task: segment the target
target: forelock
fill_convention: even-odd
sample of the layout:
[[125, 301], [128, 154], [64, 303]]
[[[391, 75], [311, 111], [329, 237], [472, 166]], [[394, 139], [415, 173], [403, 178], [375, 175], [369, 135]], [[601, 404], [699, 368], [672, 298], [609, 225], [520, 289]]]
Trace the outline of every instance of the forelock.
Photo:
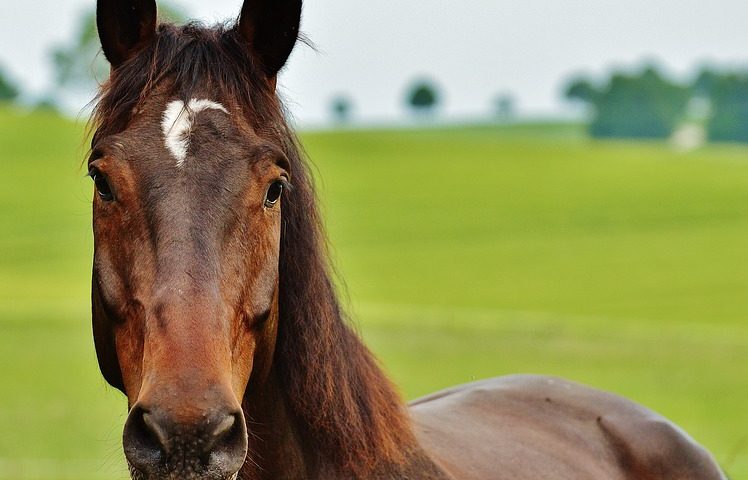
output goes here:
[[[148, 99], [158, 92], [189, 105], [191, 101], [204, 100], [224, 105], [235, 105], [252, 127], [259, 131], [266, 131], [269, 135], [281, 137], [287, 132], [281, 103], [243, 41], [233, 26], [219, 25], [209, 28], [195, 22], [181, 27], [168, 24], [160, 25], [154, 40], [126, 62], [117, 68], [100, 90], [91, 123], [94, 134], [93, 143], [99, 138], [124, 131], [132, 120], [134, 113], [142, 110]], [[203, 99], [199, 94], [210, 91], [213, 98]]]

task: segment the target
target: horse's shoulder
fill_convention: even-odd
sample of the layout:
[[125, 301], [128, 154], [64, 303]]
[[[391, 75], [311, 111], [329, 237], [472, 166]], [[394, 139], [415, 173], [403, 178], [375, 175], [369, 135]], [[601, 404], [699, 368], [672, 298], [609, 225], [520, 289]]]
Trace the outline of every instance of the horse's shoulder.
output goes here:
[[719, 480], [724, 478], [710, 454], [673, 423], [656, 413], [618, 395], [594, 389], [561, 378], [533, 375], [513, 375], [484, 380], [450, 388], [416, 400], [411, 403], [411, 411], [418, 425], [425, 425], [426, 429], [434, 427], [444, 433], [450, 425], [456, 427], [467, 424], [506, 427], [496, 436], [501, 444], [511, 436], [521, 441], [525, 438], [534, 438], [541, 431], [546, 438], [561, 441], [593, 456], [607, 456], [627, 478], [648, 479], [682, 479]]

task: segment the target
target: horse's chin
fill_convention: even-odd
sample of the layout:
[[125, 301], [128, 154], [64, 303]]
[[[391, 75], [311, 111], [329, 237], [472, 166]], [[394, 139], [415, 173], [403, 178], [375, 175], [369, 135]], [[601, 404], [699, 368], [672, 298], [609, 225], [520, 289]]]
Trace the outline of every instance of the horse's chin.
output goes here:
[[[183, 475], [176, 474], [172, 474], [166, 477], [150, 477], [138, 470], [128, 462], [128, 467], [130, 475], [131, 480], [160, 480], [173, 479], [171, 478], [182, 480], [202, 480], [202, 477], [196, 475], [192, 477]], [[238, 480], [239, 472], [236, 473], [221, 480]]]

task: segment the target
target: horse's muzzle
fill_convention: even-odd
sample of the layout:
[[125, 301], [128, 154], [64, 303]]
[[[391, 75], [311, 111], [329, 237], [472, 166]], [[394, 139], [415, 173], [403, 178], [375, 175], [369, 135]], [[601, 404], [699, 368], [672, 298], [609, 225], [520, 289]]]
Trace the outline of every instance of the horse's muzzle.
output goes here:
[[191, 420], [178, 419], [166, 410], [136, 404], [131, 410], [125, 425], [123, 440], [125, 454], [131, 469], [136, 471], [132, 478], [163, 479], [180, 479], [221, 480], [234, 478], [244, 462], [247, 454], [247, 433], [243, 414], [240, 409], [216, 408], [211, 411], [191, 416]]

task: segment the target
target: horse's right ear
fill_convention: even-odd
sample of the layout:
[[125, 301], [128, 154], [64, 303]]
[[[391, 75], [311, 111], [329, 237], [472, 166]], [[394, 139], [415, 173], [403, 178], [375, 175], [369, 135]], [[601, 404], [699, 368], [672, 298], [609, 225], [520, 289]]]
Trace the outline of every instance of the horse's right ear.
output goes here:
[[155, 36], [157, 17], [157, 9], [155, 0], [97, 0], [96, 19], [99, 36], [104, 54], [114, 69], [128, 59], [140, 48]]
[[253, 55], [260, 63], [265, 73], [269, 78], [273, 79], [286, 62], [298, 38], [300, 20], [302, 8], [302, 0], [244, 0], [237, 28], [240, 34], [251, 50]]

